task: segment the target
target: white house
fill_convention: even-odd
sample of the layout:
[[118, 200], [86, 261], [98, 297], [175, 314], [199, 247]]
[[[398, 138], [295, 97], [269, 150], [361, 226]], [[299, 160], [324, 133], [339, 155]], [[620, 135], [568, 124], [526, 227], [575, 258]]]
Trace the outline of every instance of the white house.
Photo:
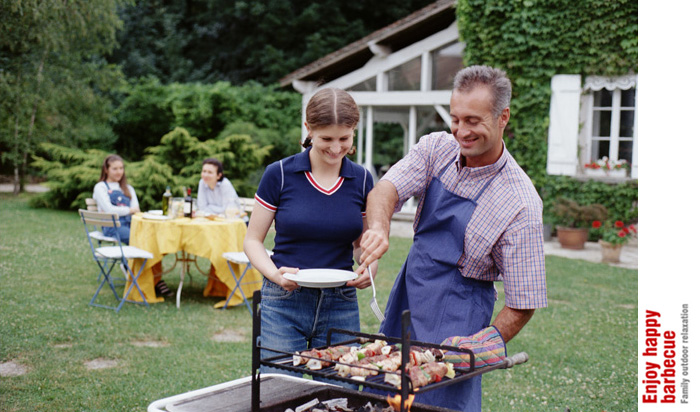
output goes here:
[[[401, 125], [404, 135], [403, 154], [407, 153], [421, 135], [430, 131], [449, 130], [449, 102], [454, 74], [463, 67], [464, 43], [460, 42], [456, 21], [454, 0], [440, 0], [392, 24], [289, 74], [279, 81], [282, 86], [291, 86], [302, 95], [302, 108], [319, 88], [336, 87], [349, 91], [360, 107], [361, 115], [357, 141], [358, 161], [377, 176], [374, 159], [375, 123], [395, 123]], [[586, 164], [605, 157], [614, 161], [625, 159], [631, 167], [631, 177], [637, 177], [636, 106], [636, 75], [612, 79], [564, 74], [553, 76], [547, 172], [553, 174], [584, 176], [599, 174], [606, 180], [623, 179], [627, 177], [586, 168]], [[405, 209], [413, 208], [410, 202]]]
[[460, 42], [455, 17], [454, 0], [440, 0], [343, 48], [289, 74], [280, 80], [282, 86], [291, 85], [303, 95], [303, 109], [311, 96], [321, 87], [336, 87], [349, 91], [360, 107], [362, 121], [358, 127], [358, 162], [366, 166], [377, 177], [373, 159], [374, 149], [374, 123], [399, 123], [404, 131], [403, 154], [407, 152], [421, 134], [429, 131], [449, 128], [449, 102], [454, 74], [461, 68], [464, 44]]

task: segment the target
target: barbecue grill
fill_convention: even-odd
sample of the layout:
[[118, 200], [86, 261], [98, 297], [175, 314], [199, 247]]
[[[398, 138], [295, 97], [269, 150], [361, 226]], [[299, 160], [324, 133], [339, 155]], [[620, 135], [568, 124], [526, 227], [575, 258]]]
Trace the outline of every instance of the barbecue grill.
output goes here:
[[[508, 368], [527, 361], [527, 354], [523, 352], [507, 358], [501, 364], [474, 369], [474, 355], [470, 350], [411, 340], [408, 331], [411, 315], [405, 311], [402, 321], [402, 334], [401, 338], [336, 329], [332, 330], [326, 338], [328, 347], [335, 332], [354, 338], [344, 343], [351, 344], [381, 339], [394, 344], [401, 343], [402, 364], [399, 370], [401, 388], [384, 383], [384, 373], [368, 377], [362, 382], [338, 375], [333, 366], [319, 370], [309, 370], [306, 366], [293, 366], [293, 353], [273, 350], [260, 345], [260, 292], [255, 292], [253, 299], [253, 355], [251, 376], [154, 401], [148, 407], [148, 412], [222, 412], [226, 411], [243, 412], [284, 412], [295, 409], [313, 400], [325, 401], [341, 398], [346, 398], [348, 407], [357, 410], [369, 403], [381, 407], [388, 407], [386, 397], [307, 379], [275, 373], [260, 374], [259, 368], [263, 365], [285, 371], [299, 372], [332, 381], [340, 381], [382, 390], [393, 394], [400, 393], [402, 401], [415, 392], [406, 374], [401, 373], [405, 368], [404, 359], [409, 359], [408, 352], [411, 346], [427, 347], [457, 351], [469, 354], [471, 366], [464, 368], [455, 368], [455, 376], [417, 389], [422, 392], [446, 386], [497, 369]], [[410, 408], [410, 412], [455, 412], [449, 409], [414, 402]], [[261, 349], [269, 350], [276, 355], [261, 359]], [[402, 412], [405, 404], [400, 402]]]
[[[390, 344], [400, 344], [402, 353], [400, 368], [395, 372], [388, 372], [378, 371], [377, 375], [367, 377], [362, 381], [339, 375], [335, 369], [335, 364], [343, 364], [337, 361], [331, 362], [331, 366], [317, 370], [312, 370], [304, 366], [294, 366], [293, 356], [301, 356], [300, 354], [282, 351], [262, 346], [260, 342], [260, 335], [261, 315], [259, 307], [261, 299], [260, 292], [256, 291], [253, 297], [253, 347], [251, 411], [260, 412], [260, 366], [265, 366], [331, 380], [339, 381], [376, 389], [391, 393], [400, 393], [402, 400], [408, 399], [409, 395], [414, 394], [418, 389], [422, 393], [469, 379], [493, 370], [507, 368], [528, 361], [527, 353], [521, 352], [501, 363], [476, 369], [474, 353], [470, 349], [418, 341], [410, 339], [410, 311], [406, 310], [402, 314], [402, 336], [398, 338], [390, 337], [379, 334], [371, 334], [340, 329], [329, 329], [325, 346], [317, 349], [323, 349], [331, 346], [333, 333], [354, 338], [335, 344], [333, 346], [359, 344], [377, 340], [383, 340]], [[432, 348], [468, 354], [470, 360], [469, 367], [455, 367], [455, 378], [446, 378], [419, 388], [413, 388], [407, 372], [405, 373], [410, 351], [412, 347]], [[394, 374], [399, 375], [401, 384], [399, 388], [390, 384], [384, 383], [386, 374]], [[261, 359], [261, 349], [276, 353], [276, 355]], [[405, 412], [405, 403], [400, 401], [400, 412]], [[415, 411], [419, 410], [418, 403], [410, 408]], [[309, 359], [322, 359], [311, 356], [303, 356]], [[360, 367], [357, 364], [348, 366]], [[436, 410], [448, 411], [445, 408]], [[363, 392], [363, 396], [370, 395]]]

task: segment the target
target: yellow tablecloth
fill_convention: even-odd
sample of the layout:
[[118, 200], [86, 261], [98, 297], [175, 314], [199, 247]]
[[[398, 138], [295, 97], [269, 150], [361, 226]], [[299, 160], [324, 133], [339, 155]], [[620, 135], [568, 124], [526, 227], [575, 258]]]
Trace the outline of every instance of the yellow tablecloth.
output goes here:
[[[243, 221], [222, 219], [212, 220], [201, 218], [182, 218], [167, 220], [157, 220], [145, 219], [141, 213], [132, 216], [130, 235], [130, 245], [143, 249], [153, 254], [154, 258], [147, 261], [142, 274], [138, 280], [138, 284], [149, 303], [163, 302], [163, 297], [156, 297], [152, 269], [155, 264], [161, 261], [164, 255], [181, 251], [209, 259], [215, 269], [216, 279], [210, 278], [204, 292], [204, 296], [220, 296], [226, 298], [235, 287], [235, 281], [229, 270], [226, 260], [222, 257], [223, 253], [243, 251], [243, 242], [246, 232], [246, 227]], [[259, 272], [251, 268], [246, 274], [244, 282], [261, 281], [262, 277]], [[261, 283], [241, 285], [247, 297], [251, 297], [254, 291], [259, 289]], [[238, 290], [229, 303], [230, 307], [244, 302]], [[129, 263], [136, 274], [143, 262], [140, 258]], [[245, 265], [232, 264], [237, 278], [244, 272]], [[134, 287], [127, 298], [134, 301], [141, 301], [137, 291]], [[223, 307], [225, 299], [216, 304], [215, 307]]]

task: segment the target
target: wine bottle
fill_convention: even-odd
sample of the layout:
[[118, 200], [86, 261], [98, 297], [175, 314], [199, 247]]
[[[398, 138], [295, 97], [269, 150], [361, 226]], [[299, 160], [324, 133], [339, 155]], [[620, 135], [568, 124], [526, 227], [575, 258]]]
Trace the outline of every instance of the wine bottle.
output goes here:
[[172, 196], [170, 186], [166, 186], [166, 191], [163, 195], [162, 200], [162, 208], [163, 216], [167, 216], [169, 212], [170, 208], [170, 203]]
[[187, 217], [192, 218], [192, 205], [191, 188], [187, 188], [187, 193], [185, 198], [184, 209], [184, 217]]

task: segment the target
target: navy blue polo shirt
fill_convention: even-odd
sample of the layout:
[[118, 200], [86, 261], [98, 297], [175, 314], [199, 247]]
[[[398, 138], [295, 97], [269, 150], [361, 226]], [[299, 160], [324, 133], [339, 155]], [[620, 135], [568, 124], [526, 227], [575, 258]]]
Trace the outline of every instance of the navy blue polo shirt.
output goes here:
[[372, 177], [365, 168], [343, 157], [339, 178], [332, 188], [323, 188], [313, 179], [309, 157], [310, 149], [269, 165], [266, 169], [255, 196], [256, 201], [263, 207], [275, 213], [275, 227], [276, 231], [273, 261], [277, 267], [285, 266], [303, 269], [318, 268], [353, 270], [353, 242], [361, 236], [367, 196], [374, 184]]

